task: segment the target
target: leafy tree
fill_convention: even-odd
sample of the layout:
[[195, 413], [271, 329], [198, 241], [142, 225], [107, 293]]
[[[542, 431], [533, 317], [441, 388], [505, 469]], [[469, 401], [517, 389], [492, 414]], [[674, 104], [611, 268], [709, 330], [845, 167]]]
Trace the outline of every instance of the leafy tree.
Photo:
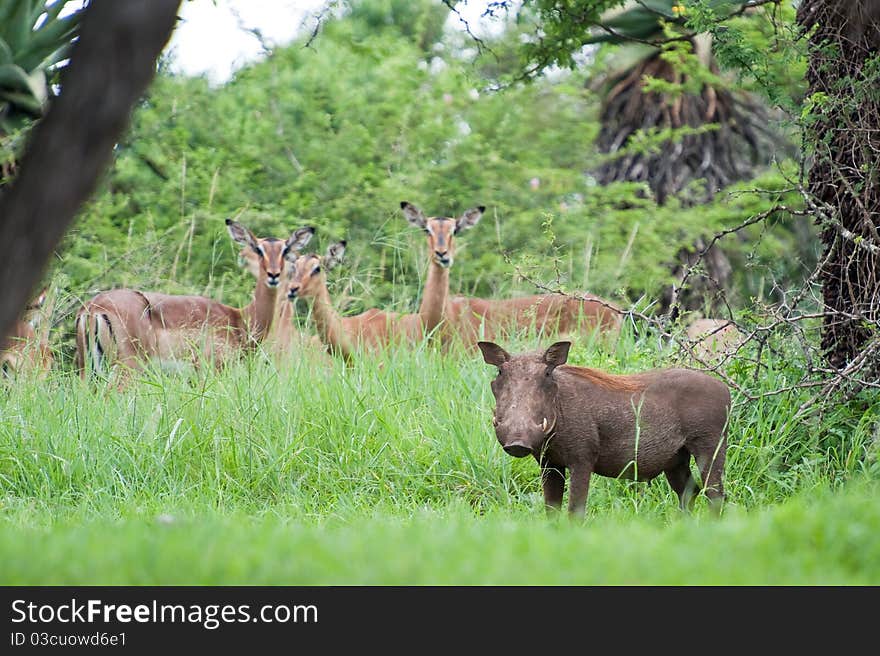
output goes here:
[[[479, 227], [462, 238], [451, 276], [452, 292], [488, 296], [536, 292], [533, 281], [593, 292], [626, 304], [641, 298], [654, 299], [673, 278], [664, 261], [692, 242], [693, 235], [728, 227], [779, 202], [795, 203], [780, 172], [764, 172], [753, 184], [767, 193], [746, 195], [744, 182], [736, 195], [689, 209], [674, 196], [659, 206], [640, 182], [599, 185], [585, 173], [601, 164], [593, 144], [600, 129], [596, 96], [584, 86], [586, 72], [578, 71], [535, 79], [534, 83], [493, 91], [496, 70], [486, 70], [483, 57], [472, 64], [468, 36], [448, 31], [426, 51], [430, 24], [404, 10], [372, 23], [353, 11], [327, 20], [307, 49], [310, 33], [241, 70], [223, 86], [172, 73], [164, 66], [133, 118], [131, 131], [116, 148], [116, 161], [101, 190], [68, 237], [56, 268], [56, 286], [70, 290], [67, 309], [99, 290], [119, 286], [204, 294], [232, 304], [246, 304], [254, 283], [236, 265], [236, 252], [226, 235], [223, 219], [237, 215], [261, 235], [281, 235], [302, 224], [316, 225], [315, 251], [336, 239], [348, 239], [347, 264], [329, 277], [342, 312], [376, 306], [407, 312], [418, 306], [425, 267], [422, 235], [409, 227], [398, 211], [401, 199], [419, 204], [427, 213], [452, 215], [480, 203], [489, 208]], [[760, 243], [737, 242], [729, 249], [738, 299], [762, 295], [772, 280], [799, 275], [798, 264], [778, 254], [794, 251], [797, 240], [782, 226], [771, 229]], [[520, 43], [513, 31], [500, 36], [511, 50]], [[69, 330], [73, 322], [59, 316], [59, 324]]]
[[[753, 176], [756, 164], [766, 164], [775, 149], [768, 145], [778, 139], [767, 130], [767, 111], [749, 95], [735, 89], [721, 76], [713, 52], [713, 35], [705, 29], [735, 18], [758, 3], [711, 0], [684, 3], [680, 0], [576, 1], [537, 0], [523, 3], [517, 17], [534, 25], [533, 37], [524, 44], [525, 74], [530, 77], [553, 66], [578, 67], [584, 48], [603, 44], [590, 86], [601, 94], [600, 126], [595, 145], [607, 156], [594, 172], [601, 185], [624, 181], [644, 183], [660, 205], [675, 195], [684, 205], [709, 201], [718, 190]], [[730, 288], [732, 269], [726, 255], [718, 247], [710, 248], [702, 263], [707, 275], [691, 277], [689, 287], [673, 298], [673, 286], [665, 289], [661, 311], [677, 304], [689, 309], [699, 309], [713, 290]], [[678, 276], [705, 246], [702, 229], [690, 237], [696, 241], [676, 254]], [[499, 2], [492, 5], [494, 11], [511, 3]], [[711, 301], [716, 310], [722, 305], [714, 296]]]

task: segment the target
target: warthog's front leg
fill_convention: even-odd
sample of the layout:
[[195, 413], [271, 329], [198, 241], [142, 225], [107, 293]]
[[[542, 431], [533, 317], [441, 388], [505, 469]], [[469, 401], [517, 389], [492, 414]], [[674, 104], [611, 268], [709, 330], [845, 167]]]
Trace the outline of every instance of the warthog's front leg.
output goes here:
[[543, 461], [541, 468], [542, 483], [545, 505], [548, 514], [554, 513], [561, 509], [565, 485], [565, 467], [555, 466]]
[[570, 467], [570, 492], [568, 508], [570, 515], [574, 518], [582, 518], [585, 513], [587, 497], [588, 497], [590, 479], [592, 472], [592, 467], [587, 465], [579, 464]]

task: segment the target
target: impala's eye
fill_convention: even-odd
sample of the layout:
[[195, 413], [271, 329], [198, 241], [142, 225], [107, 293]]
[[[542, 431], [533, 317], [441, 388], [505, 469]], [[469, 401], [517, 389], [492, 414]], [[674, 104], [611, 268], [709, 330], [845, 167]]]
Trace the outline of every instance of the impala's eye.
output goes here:
[[316, 274], [320, 273], [322, 267], [318, 266], [313, 270], [312, 275], [316, 275]]

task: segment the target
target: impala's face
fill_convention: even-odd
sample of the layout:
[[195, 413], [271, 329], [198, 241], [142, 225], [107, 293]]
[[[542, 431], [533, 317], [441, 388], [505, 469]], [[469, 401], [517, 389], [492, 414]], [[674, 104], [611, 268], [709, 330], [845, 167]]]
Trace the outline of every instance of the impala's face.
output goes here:
[[330, 246], [324, 257], [313, 254], [309, 254], [296, 257], [287, 256], [289, 263], [289, 275], [287, 296], [292, 302], [301, 297], [315, 297], [326, 285], [324, 274], [325, 270], [330, 270], [340, 262], [345, 252], [346, 242], [341, 241]]
[[288, 299], [292, 301], [300, 297], [313, 297], [326, 284], [323, 276], [322, 265], [322, 259], [319, 255], [310, 254], [298, 257], [291, 265], [290, 276], [288, 287]]
[[429, 252], [432, 259], [435, 263], [446, 269], [452, 266], [455, 249], [454, 237], [455, 233], [455, 220], [444, 217], [433, 217], [426, 220], [424, 229], [427, 235]]
[[425, 231], [427, 235], [429, 251], [432, 261], [442, 267], [447, 268], [451, 267], [453, 262], [455, 249], [454, 236], [461, 231], [476, 225], [486, 208], [482, 206], [469, 210], [457, 219], [446, 217], [426, 217], [417, 207], [405, 201], [401, 203], [401, 208], [408, 221], [414, 226]]
[[286, 241], [270, 237], [266, 238], [256, 238], [251, 231], [244, 226], [233, 221], [227, 220], [227, 224], [230, 234], [235, 241], [244, 247], [239, 256], [240, 260], [252, 275], [259, 279], [264, 278], [267, 286], [274, 289], [279, 286], [291, 254], [297, 254], [309, 241], [314, 233], [314, 228], [306, 227], [296, 230]]
[[278, 287], [285, 266], [284, 251], [285, 243], [279, 239], [271, 238], [263, 238], [257, 240], [257, 244], [255, 252], [257, 259], [259, 269], [258, 274], [265, 272], [267, 286], [274, 288]]

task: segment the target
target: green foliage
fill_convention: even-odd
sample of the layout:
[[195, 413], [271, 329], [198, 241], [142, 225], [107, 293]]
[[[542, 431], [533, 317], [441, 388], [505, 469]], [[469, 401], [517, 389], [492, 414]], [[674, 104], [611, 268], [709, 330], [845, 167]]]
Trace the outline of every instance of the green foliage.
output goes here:
[[[243, 70], [222, 87], [162, 72], [135, 114], [132, 127], [101, 190], [67, 238], [55, 267], [56, 285], [70, 296], [60, 307], [74, 310], [77, 301], [112, 285], [200, 293], [240, 306], [248, 301], [254, 282], [236, 267], [236, 251], [223, 228], [223, 218], [244, 212], [241, 218], [262, 235], [283, 236], [304, 223], [318, 226], [315, 252], [341, 237], [348, 240], [348, 265], [330, 276], [341, 310], [353, 312], [376, 306], [411, 312], [419, 303], [425, 268], [423, 235], [408, 226], [398, 210], [400, 200], [413, 201], [429, 214], [455, 215], [480, 203], [489, 208], [480, 225], [460, 236], [451, 281], [453, 292], [489, 296], [535, 291], [535, 287], [515, 274], [525, 252], [532, 260], [518, 269], [533, 280], [589, 291], [625, 303], [645, 295], [654, 298], [671, 279], [668, 265], [693, 236], [735, 226], [747, 213], [765, 211], [781, 198], [777, 193], [749, 194], [749, 183], [708, 206], [686, 210], [675, 204], [660, 208], [645, 197], [642, 185], [622, 184], [600, 187], [585, 173], [602, 161], [592, 145], [599, 128], [595, 95], [583, 86], [583, 74], [570, 74], [500, 91], [486, 90], [487, 80], [457, 56], [463, 42], [447, 36], [426, 55], [420, 30], [384, 20], [383, 28], [366, 13], [328, 22], [311, 49], [296, 43]], [[743, 301], [770, 287], [770, 276], [797, 274], [803, 264], [778, 257], [779, 252], [797, 252], [800, 237], [785, 221], [761, 246], [729, 240], [732, 258], [749, 265], [737, 271]], [[68, 356], [72, 345], [72, 316], [58, 316], [60, 342]], [[786, 187], [782, 174], [767, 172], [756, 185], [771, 190]], [[635, 139], [629, 148], [653, 148], [667, 133]], [[540, 225], [551, 217], [557, 246], [553, 248]], [[795, 208], [798, 198], [784, 197]]]
[[259, 517], [243, 513], [224, 514], [210, 509], [201, 517], [132, 515], [81, 524], [62, 518], [49, 529], [6, 525], [0, 529], [0, 557], [6, 565], [0, 580], [4, 585], [760, 585], [877, 585], [880, 580], [880, 548], [875, 536], [880, 527], [877, 485], [860, 484], [835, 494], [821, 488], [805, 492], [777, 507], [750, 513], [732, 511], [722, 522], [673, 518], [666, 524], [654, 518], [594, 518], [587, 527], [520, 515], [503, 508], [477, 517], [458, 503], [441, 512], [420, 507], [401, 517], [378, 511], [343, 519], [289, 521], [284, 508]]
[[[793, 422], [813, 391], [796, 386], [805, 368], [790, 334], [771, 335], [759, 371], [751, 345], [726, 373], [754, 396], [792, 385], [793, 389], [751, 401], [735, 393], [725, 483], [729, 497], [721, 521], [711, 520], [701, 499], [695, 517], [682, 517], [665, 480], [643, 486], [597, 477], [592, 484], [587, 527], [544, 519], [536, 463], [505, 457], [491, 431], [490, 369], [474, 354], [441, 354], [425, 343], [357, 359], [352, 368], [298, 354], [278, 364], [258, 354], [219, 372], [175, 375], [149, 370], [125, 392], [88, 388], [68, 371], [73, 312], [82, 299], [111, 286], [202, 293], [236, 305], [247, 303], [254, 281], [239, 269], [222, 220], [235, 214], [261, 235], [284, 236], [301, 224], [317, 225], [316, 252], [340, 238], [348, 239], [348, 265], [332, 275], [334, 298], [345, 313], [372, 307], [412, 311], [419, 302], [425, 267], [423, 235], [407, 226], [397, 207], [405, 198], [434, 214], [455, 215], [479, 203], [489, 207], [480, 225], [460, 236], [451, 281], [453, 292], [498, 296], [534, 291], [533, 280], [648, 308], [671, 279], [670, 262], [699, 235], [712, 235], [780, 205], [799, 210], [798, 165], [780, 153], [774, 166], [692, 208], [673, 198], [659, 207], [641, 183], [598, 185], [588, 173], [603, 161], [595, 152], [598, 97], [584, 82], [625, 49], [610, 43], [587, 70], [552, 75], [492, 92], [497, 80], [514, 74], [522, 24], [493, 41], [499, 60], [467, 61], [468, 42], [440, 30], [445, 9], [395, 0], [352, 3], [349, 15], [329, 21], [309, 49], [300, 41], [241, 71], [223, 87], [160, 71], [95, 199], [86, 208], [50, 270], [58, 302], [52, 344], [63, 349], [48, 382], [16, 379], [0, 402], [0, 552], [6, 584], [113, 583], [878, 583], [877, 555], [878, 398], [866, 392]], [[742, 75], [730, 85], [759, 90], [799, 114], [803, 56], [793, 39], [790, 11], [771, 6], [779, 27], [743, 16], [716, 30], [710, 3], [688, 2], [684, 16], [652, 0], [644, 4], [675, 14], [654, 21], [664, 29], [711, 31], [717, 57]], [[721, 242], [734, 267], [734, 310], [750, 321], [750, 305], [803, 278], [818, 256], [814, 227], [795, 215], [779, 211]], [[613, 350], [580, 341], [571, 351], [571, 363], [623, 373], [676, 364], [676, 354], [626, 330]], [[618, 154], [653, 151], [676, 135], [659, 130], [640, 132]], [[526, 3], [533, 12], [558, 6], [588, 18], [622, 2]], [[548, 43], [568, 43], [570, 57], [583, 45], [584, 31], [548, 23]], [[685, 43], [671, 41], [663, 51], [682, 71], [698, 65]], [[691, 91], [685, 84], [653, 79], [653, 89], [672, 95]], [[814, 93], [806, 116], [816, 121], [828, 99]], [[513, 352], [537, 346], [533, 335], [507, 343]], [[402, 542], [415, 548], [392, 561], [384, 556]], [[501, 554], [484, 546], [501, 542], [512, 547]], [[309, 563], [289, 555], [308, 551]]]
[[[0, 426], [0, 557], [5, 563], [1, 583], [405, 583], [562, 582], [626, 582], [629, 577], [662, 583], [750, 582], [754, 583], [871, 582], [878, 578], [876, 485], [861, 486], [880, 477], [877, 437], [880, 403], [876, 394], [864, 393], [818, 417], [790, 418], [811, 392], [799, 389], [751, 402], [734, 393], [725, 482], [728, 497], [721, 521], [712, 520], [705, 500], [698, 499], [694, 517], [683, 516], [664, 478], [642, 485], [595, 476], [591, 485], [587, 526], [544, 519], [539, 470], [533, 459], [512, 459], [500, 450], [491, 425], [493, 370], [475, 353], [443, 355], [422, 344], [413, 350], [389, 349], [348, 367], [299, 356], [276, 365], [257, 355], [224, 371], [185, 376], [149, 371], [124, 392], [89, 389], [70, 374], [55, 372], [49, 381], [21, 380], [3, 396]], [[624, 373], [673, 363], [672, 353], [626, 331], [615, 349], [579, 342], [570, 353], [570, 362]], [[772, 344], [776, 352], [756, 374], [748, 353], [729, 374], [756, 395], [799, 378], [803, 365], [783, 336]], [[479, 547], [510, 535], [519, 541], [515, 551], [535, 566], [514, 568], [515, 559]], [[435, 558], [378, 558], [402, 540], [421, 552], [446, 554], [439, 569]], [[309, 565], [274, 548], [286, 542], [310, 549]], [[537, 346], [535, 338], [527, 335], [504, 343], [514, 352]], [[229, 536], [218, 549], [198, 549], [228, 527]], [[737, 564], [705, 546], [717, 543], [737, 552]], [[368, 554], [378, 559], [376, 568], [355, 567]], [[591, 558], [576, 557], [576, 549], [590, 549]], [[99, 560], [92, 549], [98, 543], [106, 545]]]

